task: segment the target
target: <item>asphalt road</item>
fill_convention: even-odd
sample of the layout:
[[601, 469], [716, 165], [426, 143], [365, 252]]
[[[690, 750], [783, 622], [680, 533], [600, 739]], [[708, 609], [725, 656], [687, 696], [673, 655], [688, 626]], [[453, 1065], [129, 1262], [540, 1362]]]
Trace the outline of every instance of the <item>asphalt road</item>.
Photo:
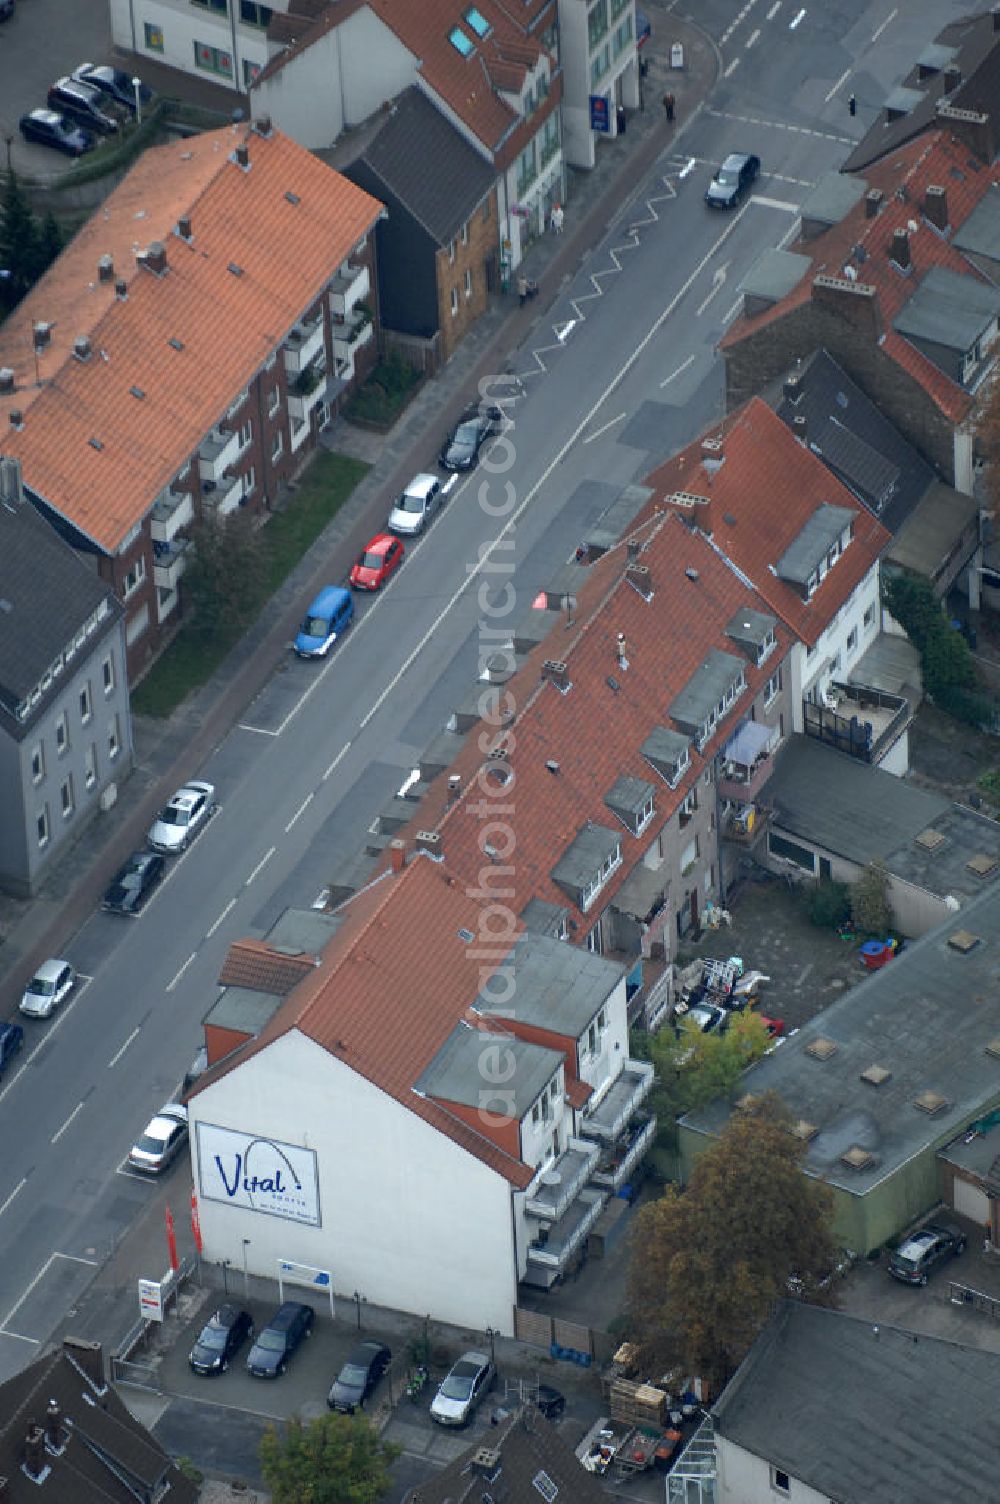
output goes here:
[[[499, 501], [510, 481], [514, 508], [503, 518], [489, 517], [478, 500], [485, 469], [454, 487], [441, 514], [382, 597], [360, 602], [357, 624], [322, 665], [288, 661], [203, 766], [188, 770], [217, 784], [221, 810], [136, 922], [96, 913], [66, 944], [64, 954], [90, 979], [51, 1024], [28, 1024], [24, 1065], [0, 1085], [0, 1378], [28, 1362], [153, 1192], [123, 1167], [123, 1156], [153, 1109], [171, 1095], [198, 1042], [200, 1021], [216, 996], [218, 970], [230, 940], [265, 931], [285, 906], [308, 904], [364, 842], [366, 829], [470, 687], [479, 669], [480, 565], [486, 551], [515, 561], [513, 608], [497, 620], [512, 627], [615, 495], [721, 412], [722, 379], [714, 347], [736, 309], [740, 280], [764, 247], [788, 242], [807, 185], [840, 162], [849, 145], [847, 111], [833, 86], [842, 70], [862, 58], [879, 99], [914, 54], [913, 29], [926, 39], [943, 19], [941, 4], [906, 5], [906, 24], [896, 14], [872, 43], [889, 12], [885, 6], [813, 6], [792, 26], [799, 7], [753, 0], [735, 21], [737, 6], [706, 5], [728, 76], [683, 137], [684, 158], [664, 158], [526, 344], [516, 364], [525, 394], [511, 405], [510, 468], [491, 479], [490, 500]], [[712, 214], [700, 201], [709, 168], [734, 148], [758, 151], [764, 168], [754, 196], [733, 214]], [[341, 576], [348, 560], [331, 560], [331, 580]]]

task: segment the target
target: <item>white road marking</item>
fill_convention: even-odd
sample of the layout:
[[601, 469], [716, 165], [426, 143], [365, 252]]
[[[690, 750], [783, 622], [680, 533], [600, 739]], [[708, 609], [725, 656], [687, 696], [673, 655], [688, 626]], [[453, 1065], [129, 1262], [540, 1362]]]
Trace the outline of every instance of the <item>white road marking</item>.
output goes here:
[[584, 444], [589, 444], [605, 433], [626, 417], [628, 413], [624, 412], [607, 422], [584, 440]]
[[719, 42], [720, 47], [725, 45], [734, 32], [747, 16], [754, 7], [756, 0], [748, 0], [727, 29], [723, 32]]
[[0, 1207], [0, 1217], [5, 1212], [18, 1194], [23, 1188], [27, 1182], [27, 1177], [23, 1177], [19, 1183], [9, 1195]]
[[569, 335], [579, 320], [573, 319], [565, 322], [554, 330], [557, 340], [561, 343], [565, 342]]
[[723, 317], [723, 323], [728, 326], [741, 308], [743, 300], [742, 293], [739, 298], [733, 304]]
[[728, 78], [732, 75], [739, 65], [740, 61], [739, 57], [732, 60], [725, 69], [723, 75], [724, 78]]
[[872, 43], [877, 42], [883, 33], [898, 13], [898, 8], [894, 8], [873, 34], [871, 40]]
[[5, 1329], [1, 1329], [0, 1334], [4, 1337], [14, 1339], [34, 1345], [41, 1345], [42, 1339], [37, 1339]]
[[50, 1143], [54, 1145], [68, 1129], [71, 1124], [83, 1109], [85, 1104], [81, 1100], [70, 1114], [61, 1127], [51, 1139]]
[[251, 872], [245, 882], [245, 886], [249, 886], [255, 878], [274, 854], [276, 850], [276, 846], [272, 846]]
[[846, 81], [850, 75], [852, 70], [848, 67], [824, 97], [824, 102], [828, 103]]
[[171, 992], [180, 980], [184, 973], [196, 958], [197, 952], [192, 952], [167, 986], [165, 990]]
[[680, 170], [677, 175], [679, 180], [684, 180], [694, 169], [696, 165], [696, 158], [691, 157], [687, 162]]
[[290, 831], [304, 812], [315, 796], [315, 792], [310, 792], [304, 799], [289, 821], [284, 828], [286, 834]]
[[756, 44], [761, 34], [759, 29], [755, 29], [747, 39], [745, 46], [748, 51]]
[[774, 119], [766, 120], [756, 117], [750, 117], [706, 107], [704, 113], [711, 118], [727, 120], [746, 125], [768, 129], [775, 129], [831, 141], [838, 144], [854, 147], [857, 143], [852, 137], [839, 135], [831, 132], [817, 130]]
[[[72, 1255], [68, 1255], [57, 1251], [52, 1253], [29, 1284], [20, 1298], [8, 1312], [0, 1326], [0, 1331], [3, 1335], [20, 1336], [20, 1334], [8, 1333], [6, 1329], [9, 1322], [29, 1297], [40, 1282], [44, 1278], [55, 1259], [60, 1258], [79, 1263], [92, 1267], [98, 1267], [97, 1261]], [[36, 1339], [21, 1337], [20, 1340], [31, 1341]]]
[[724, 284], [726, 279], [728, 263], [724, 264], [714, 270], [711, 290], [696, 310], [696, 316], [701, 316], [705, 310]]
[[108, 1069], [113, 1068], [122, 1057], [129, 1046], [141, 1032], [140, 1027], [136, 1027], [108, 1063]]
[[802, 8], [789, 24], [789, 29], [794, 30], [797, 28], [807, 13], [805, 8]]
[[237, 900], [233, 898], [228, 903], [209, 929], [206, 934], [206, 938], [211, 938], [222, 924], [227, 916], [236, 905]]
[[276, 737], [279, 733], [273, 729], [265, 728], [246, 723], [238, 723], [238, 729], [248, 732], [272, 737]]
[[778, 200], [759, 195], [754, 195], [752, 202], [764, 207], [795, 214], [799, 213], [800, 205], [791, 202]]
[[781, 9], [782, 0], [775, 0], [775, 2], [768, 11], [766, 15], [766, 21], [772, 21]]
[[323, 775], [323, 781], [327, 781], [344, 757], [350, 748], [352, 744], [349, 740], [328, 766]]
[[692, 354], [678, 367], [669, 375], [660, 382], [660, 387], [663, 388], [686, 370], [695, 361], [695, 356]]

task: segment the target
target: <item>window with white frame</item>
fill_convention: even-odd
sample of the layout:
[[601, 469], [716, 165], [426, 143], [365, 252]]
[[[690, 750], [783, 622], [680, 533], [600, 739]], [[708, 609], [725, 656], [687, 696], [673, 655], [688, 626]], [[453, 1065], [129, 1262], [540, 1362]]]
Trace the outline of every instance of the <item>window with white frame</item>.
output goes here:
[[696, 836], [681, 853], [680, 870], [681, 876], [686, 876], [694, 867], [697, 861], [699, 848]]
[[875, 617], [876, 613], [874, 604], [870, 604], [865, 610], [863, 616], [863, 625], [866, 632], [871, 630], [875, 624]]
[[466, 247], [469, 243], [469, 229], [468, 220], [461, 226], [460, 236], [461, 244]]
[[97, 760], [96, 745], [92, 743], [85, 749], [84, 760], [84, 776], [85, 786], [88, 790], [93, 788], [97, 781]]
[[280, 406], [280, 389], [277, 384], [271, 391], [268, 398], [268, 416], [273, 417], [277, 412]]
[[90, 721], [93, 711], [92, 702], [91, 687], [89, 681], [84, 684], [79, 693], [79, 702], [81, 721], [85, 724]]
[[473, 289], [473, 277], [471, 269], [467, 268], [464, 274], [464, 295], [467, 300], [471, 298]]
[[57, 754], [61, 756], [69, 749], [69, 733], [68, 720], [65, 712], [61, 712], [55, 723], [55, 738]]
[[240, 449], [242, 450], [248, 447], [252, 441], [253, 433], [252, 419], [248, 418], [245, 423], [241, 425], [239, 432], [239, 441]]
[[48, 806], [46, 805], [36, 814], [36, 835], [38, 847], [42, 848], [48, 844], [51, 834], [49, 820]]
[[146, 575], [146, 564], [144, 555], [140, 555], [133, 563], [123, 578], [121, 594], [123, 600], [128, 600], [140, 586]]
[[242, 497], [244, 501], [251, 496], [256, 486], [255, 468], [251, 465], [243, 476], [242, 483]]
[[115, 687], [115, 667], [113, 658], [110, 654], [105, 656], [102, 662], [102, 681], [105, 695], [112, 693]]
[[687, 825], [698, 808], [697, 788], [692, 786], [679, 807], [679, 821], [681, 828]]
[[770, 1480], [771, 1488], [777, 1493], [785, 1497], [790, 1497], [790, 1478], [788, 1473], [773, 1466], [770, 1469]]
[[276, 463], [282, 456], [284, 449], [284, 445], [283, 430], [278, 430], [272, 438], [271, 455], [272, 463]]
[[110, 760], [113, 760], [117, 758], [121, 750], [119, 720], [116, 714], [110, 723], [108, 730], [108, 747]]
[[44, 744], [39, 741], [32, 750], [31, 757], [31, 774], [33, 783], [38, 784], [44, 779], [45, 773]]
[[459, 308], [459, 303], [458, 288], [452, 287], [450, 297], [450, 310], [453, 317], [457, 315]]
[[636, 822], [634, 828], [634, 834], [638, 836], [642, 834], [652, 820], [654, 812], [654, 798], [651, 794], [641, 809], [636, 813]]
[[858, 630], [855, 626], [848, 634], [846, 640], [846, 649], [849, 654], [856, 649], [858, 642]]
[[779, 667], [769, 679], [765, 688], [764, 700], [765, 706], [769, 705], [781, 690], [781, 671]]
[[454, 264], [456, 257], [456, 242], [453, 237], [448, 244], [448, 256], [449, 264]]
[[581, 893], [580, 906], [582, 911], [586, 912], [597, 895], [620, 864], [622, 859], [620, 842], [604, 861], [600, 869], [593, 879], [585, 886]]
[[64, 819], [69, 817], [74, 811], [74, 800], [72, 775], [68, 775], [61, 785], [60, 795], [62, 814]]

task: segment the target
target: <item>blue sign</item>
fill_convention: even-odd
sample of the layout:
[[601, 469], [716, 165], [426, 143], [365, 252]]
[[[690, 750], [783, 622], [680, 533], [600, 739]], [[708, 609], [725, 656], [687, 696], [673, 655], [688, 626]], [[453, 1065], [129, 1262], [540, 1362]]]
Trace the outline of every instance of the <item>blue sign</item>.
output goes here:
[[592, 130], [597, 132], [610, 133], [610, 107], [609, 100], [604, 96], [590, 96], [590, 125]]

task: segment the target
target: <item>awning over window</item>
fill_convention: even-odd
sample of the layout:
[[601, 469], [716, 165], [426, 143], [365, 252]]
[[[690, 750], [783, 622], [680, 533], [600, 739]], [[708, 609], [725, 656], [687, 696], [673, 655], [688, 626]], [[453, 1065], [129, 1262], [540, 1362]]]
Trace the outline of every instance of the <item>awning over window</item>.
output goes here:
[[772, 748], [778, 739], [779, 733], [778, 729], [755, 721], [743, 721], [725, 746], [722, 755], [724, 760], [742, 767], [751, 767]]

